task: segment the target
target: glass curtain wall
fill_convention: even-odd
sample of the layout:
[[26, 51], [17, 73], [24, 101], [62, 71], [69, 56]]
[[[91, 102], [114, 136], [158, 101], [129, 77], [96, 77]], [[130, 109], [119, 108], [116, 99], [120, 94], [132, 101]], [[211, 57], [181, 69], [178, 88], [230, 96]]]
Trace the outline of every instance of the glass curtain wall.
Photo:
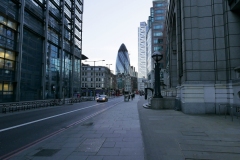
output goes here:
[[42, 67], [42, 62], [43, 44], [43, 40], [41, 36], [33, 33], [26, 29], [24, 29], [23, 40], [24, 42], [22, 48], [22, 53], [21, 74], [21, 80], [20, 85], [21, 93], [20, 100], [23, 101], [41, 99], [41, 87]]
[[[17, 26], [18, 10], [17, 6], [11, 1], [7, 0], [3, 1], [1, 1], [0, 6], [1, 10], [0, 15], [0, 103], [3, 102], [14, 101], [16, 83], [15, 78], [17, 60], [16, 44], [18, 31], [17, 33]], [[3, 14], [8, 12], [8, 15]]]
[[0, 3], [1, 12], [0, 10], [0, 102], [21, 101], [25, 101], [45, 99], [50, 99], [68, 97], [72, 97], [75, 92], [80, 92], [81, 51], [82, 43], [82, 22], [83, 0], [23, 0], [19, 1], [13, 0], [5, 0]]

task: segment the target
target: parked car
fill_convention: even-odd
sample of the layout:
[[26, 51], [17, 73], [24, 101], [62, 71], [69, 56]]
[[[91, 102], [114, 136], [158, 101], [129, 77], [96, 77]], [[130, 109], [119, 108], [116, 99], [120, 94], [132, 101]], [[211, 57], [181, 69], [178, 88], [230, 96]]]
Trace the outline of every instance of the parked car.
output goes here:
[[97, 102], [107, 102], [108, 100], [108, 99], [107, 95], [100, 95], [96, 98]]

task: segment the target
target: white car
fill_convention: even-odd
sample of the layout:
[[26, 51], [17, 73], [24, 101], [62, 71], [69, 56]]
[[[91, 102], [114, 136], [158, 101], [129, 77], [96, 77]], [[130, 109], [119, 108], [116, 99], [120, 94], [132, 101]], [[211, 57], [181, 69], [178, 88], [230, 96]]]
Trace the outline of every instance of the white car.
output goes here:
[[99, 95], [96, 99], [97, 102], [107, 102], [108, 100], [108, 99], [107, 95]]

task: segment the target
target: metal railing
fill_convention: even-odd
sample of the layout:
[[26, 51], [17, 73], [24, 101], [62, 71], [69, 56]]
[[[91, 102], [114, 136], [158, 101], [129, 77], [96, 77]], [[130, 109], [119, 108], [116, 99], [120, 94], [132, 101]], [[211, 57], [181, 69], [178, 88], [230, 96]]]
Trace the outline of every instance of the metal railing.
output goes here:
[[[233, 104], [229, 104], [225, 103], [223, 104], [218, 104], [218, 114], [221, 114], [221, 109], [223, 105], [224, 109], [225, 114], [224, 112], [225, 116], [225, 120], [226, 118], [227, 113], [229, 113], [230, 117], [231, 115], [231, 119], [233, 122], [234, 112], [237, 118], [238, 119], [240, 112], [240, 105]], [[235, 113], [234, 111], [235, 108]]]
[[56, 99], [39, 100], [33, 101], [26, 101], [16, 102], [0, 103], [0, 108], [2, 111], [2, 113], [13, 112], [17, 111], [21, 111], [38, 108], [45, 107], [56, 106], [60, 106], [66, 104], [71, 104], [69, 105], [76, 103], [82, 102], [84, 101], [88, 101], [92, 100], [91, 98], [87, 97], [88, 98], [84, 97], [80, 98], [74, 98]]

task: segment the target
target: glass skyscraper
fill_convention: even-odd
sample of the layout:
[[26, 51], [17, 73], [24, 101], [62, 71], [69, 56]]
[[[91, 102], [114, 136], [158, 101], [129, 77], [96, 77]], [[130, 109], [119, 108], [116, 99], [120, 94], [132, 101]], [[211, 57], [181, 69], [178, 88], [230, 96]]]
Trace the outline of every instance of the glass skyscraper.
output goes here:
[[120, 73], [120, 74], [122, 73], [126, 74], [130, 74], [130, 60], [127, 48], [126, 48], [125, 44], [122, 44], [119, 49], [118, 52], [117, 58], [116, 61], [116, 75]]
[[130, 75], [131, 69], [130, 64], [130, 60], [127, 48], [126, 48], [125, 44], [121, 44], [120, 48], [119, 48], [116, 60], [116, 68], [115, 73], [116, 71], [117, 88], [121, 95], [123, 91], [125, 86], [125, 79], [127, 75]]
[[79, 92], [81, 87], [80, 77], [81, 63], [81, 59], [87, 58], [81, 54], [82, 44], [82, 24], [83, 0], [3, 0], [0, 4], [0, 102], [17, 101], [24, 101], [46, 99], [67, 97], [71, 97], [75, 92]]
[[145, 79], [147, 74], [147, 71], [146, 66], [147, 68], [146, 61], [147, 53], [146, 38], [147, 26], [146, 22], [140, 22], [140, 27], [138, 29], [138, 90], [144, 90], [144, 86], [143, 79]]
[[168, 5], [168, 1], [166, 0], [154, 0], [153, 3], [153, 7], [150, 8], [150, 17], [149, 15], [148, 20], [147, 43], [147, 58], [146, 56], [147, 62], [147, 73], [148, 87], [154, 88], [154, 68], [154, 63], [155, 63], [152, 58], [152, 54], [157, 51], [157, 52], [161, 52], [163, 54], [163, 58], [160, 63], [160, 67], [163, 69], [166, 68], [165, 53], [165, 46], [164, 42], [165, 40], [164, 27], [166, 12]]

